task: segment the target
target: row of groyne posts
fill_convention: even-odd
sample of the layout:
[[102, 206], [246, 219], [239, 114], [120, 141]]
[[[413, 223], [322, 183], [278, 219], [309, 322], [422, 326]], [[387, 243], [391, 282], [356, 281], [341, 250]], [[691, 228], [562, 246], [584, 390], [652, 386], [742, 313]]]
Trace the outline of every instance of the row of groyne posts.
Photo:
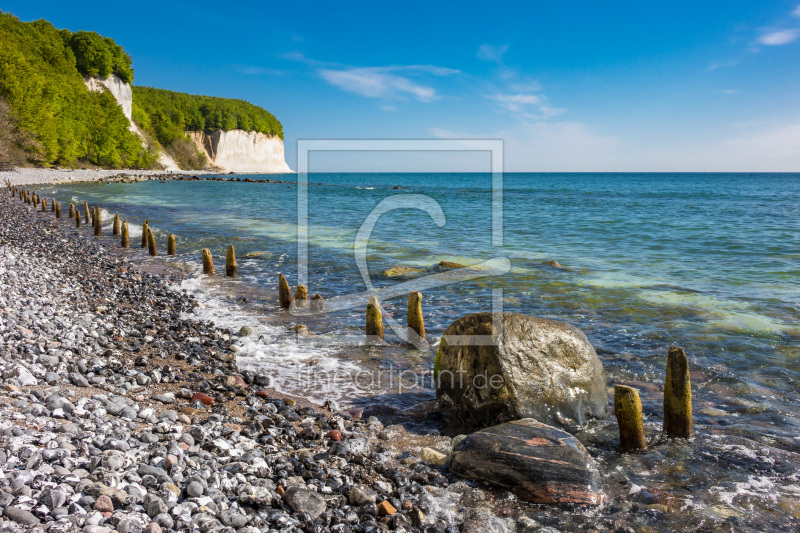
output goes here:
[[[673, 347], [668, 352], [663, 402], [664, 412], [663, 431], [669, 437], [690, 438], [694, 435], [692, 411], [692, 398], [688, 358], [683, 348]], [[642, 405], [638, 390], [634, 387], [617, 384], [614, 391], [614, 409], [619, 428], [620, 444], [623, 451], [633, 451], [645, 449], [647, 444], [643, 421]], [[293, 296], [287, 280], [283, 274], [279, 274], [278, 284], [279, 302], [281, 308], [288, 309], [295, 307], [308, 308], [313, 312], [324, 312], [324, 299], [319, 293], [309, 300], [308, 291], [306, 285], [298, 285]], [[408, 341], [425, 341], [426, 335], [422, 310], [422, 292], [414, 291], [409, 294], [407, 315]], [[370, 295], [366, 310], [366, 335], [368, 339], [384, 339], [383, 319], [379, 301], [375, 295]], [[84, 201], [84, 215], [80, 212], [80, 206], [70, 203], [68, 216], [75, 219], [77, 228], [81, 227], [81, 219], [85, 215], [85, 221], [92, 224], [95, 236], [102, 236], [102, 225], [101, 210], [99, 206], [90, 209], [88, 202]], [[40, 204], [42, 212], [48, 212], [48, 199], [28, 190], [21, 189], [7, 182], [7, 186], [12, 196], [37, 209]], [[130, 248], [130, 241], [127, 221], [120, 222], [120, 216], [116, 213], [112, 226], [112, 234], [121, 236], [121, 247]], [[141, 248], [148, 248], [149, 255], [158, 256], [155, 238], [145, 219], [142, 230]], [[227, 277], [236, 277], [238, 270], [233, 244], [227, 248], [225, 273]], [[210, 249], [202, 249], [203, 274], [216, 275], [213, 259]], [[176, 255], [176, 237], [170, 233], [167, 243], [167, 255]], [[62, 218], [61, 203], [51, 199], [49, 211], [54, 213], [57, 219]]]

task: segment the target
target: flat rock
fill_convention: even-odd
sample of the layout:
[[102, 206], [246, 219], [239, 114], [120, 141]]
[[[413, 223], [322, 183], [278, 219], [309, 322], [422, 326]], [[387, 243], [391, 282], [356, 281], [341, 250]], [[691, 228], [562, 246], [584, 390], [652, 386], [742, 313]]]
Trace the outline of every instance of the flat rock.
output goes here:
[[28, 526], [32, 526], [40, 524], [40, 520], [33, 513], [17, 507], [5, 507], [4, 512], [5, 516], [18, 524]]
[[512, 490], [521, 498], [539, 504], [568, 504], [599, 505], [603, 499], [601, 477], [591, 457], [580, 442], [570, 434], [532, 419], [523, 419], [487, 428], [470, 435], [454, 447], [451, 468], [452, 472], [468, 479], [485, 482]]
[[297, 513], [308, 513], [312, 519], [316, 519], [326, 510], [327, 506], [324, 497], [316, 492], [298, 487], [291, 487], [284, 493], [283, 498], [286, 503]]

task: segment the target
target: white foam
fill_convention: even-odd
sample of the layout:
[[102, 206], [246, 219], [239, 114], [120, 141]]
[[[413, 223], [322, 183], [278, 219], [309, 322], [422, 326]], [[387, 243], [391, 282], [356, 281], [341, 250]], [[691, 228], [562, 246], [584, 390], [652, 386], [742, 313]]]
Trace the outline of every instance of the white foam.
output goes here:
[[360, 387], [351, 377], [364, 372], [363, 368], [352, 362], [335, 357], [337, 344], [325, 345], [330, 339], [324, 336], [299, 337], [283, 328], [264, 323], [264, 317], [227, 301], [220, 291], [212, 285], [207, 277], [200, 274], [200, 265], [195, 265], [194, 275], [185, 279], [180, 286], [195, 297], [201, 306], [193, 310], [193, 315], [185, 317], [211, 321], [219, 328], [237, 332], [244, 326], [251, 326], [256, 333], [236, 340], [234, 344], [237, 348], [237, 364], [239, 368], [257, 371], [268, 376], [272, 382], [270, 386], [283, 393], [301, 396], [317, 403], [332, 399], [345, 406], [356, 398], [374, 395], [376, 390]]

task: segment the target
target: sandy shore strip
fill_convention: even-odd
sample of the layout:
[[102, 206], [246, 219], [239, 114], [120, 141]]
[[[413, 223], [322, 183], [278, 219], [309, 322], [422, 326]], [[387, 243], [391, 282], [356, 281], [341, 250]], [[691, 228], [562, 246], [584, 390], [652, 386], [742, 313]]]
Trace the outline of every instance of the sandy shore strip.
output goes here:
[[4, 186], [7, 180], [13, 185], [47, 185], [63, 183], [92, 182], [118, 176], [132, 176], [165, 177], [207, 175], [220, 174], [210, 171], [165, 171], [129, 169], [119, 170], [85, 169], [57, 169], [35, 168], [16, 168], [12, 170], [0, 172], [0, 179]]
[[[115, 248], [115, 237], [93, 237], [89, 225], [77, 230], [68, 217], [59, 219], [11, 197], [5, 188], [0, 193], [0, 505], [3, 530], [81, 531], [85, 533], [160, 533], [164, 531], [226, 531], [242, 533], [281, 531], [459, 531], [468, 527], [512, 532], [520, 516], [487, 514], [492, 495], [452, 475], [436, 461], [444, 461], [453, 442], [447, 437], [409, 433], [403, 426], [385, 426], [376, 418], [338, 412], [335, 404], [322, 408], [263, 389], [264, 377], [235, 368], [236, 334], [192, 318], [195, 302], [165, 276], [143, 272], [134, 259], [142, 251]], [[420, 449], [424, 443], [444, 453], [432, 455]]]

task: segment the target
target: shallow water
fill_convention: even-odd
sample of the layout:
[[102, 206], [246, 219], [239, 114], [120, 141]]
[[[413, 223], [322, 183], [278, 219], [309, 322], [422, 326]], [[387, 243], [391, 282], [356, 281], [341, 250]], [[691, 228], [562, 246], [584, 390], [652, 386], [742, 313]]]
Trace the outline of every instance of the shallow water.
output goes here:
[[[492, 292], [502, 288], [503, 309], [572, 322], [585, 332], [603, 360], [611, 389], [615, 383], [633, 383], [641, 392], [652, 444], [646, 454], [617, 454], [614, 420], [592, 422], [581, 436], [603, 469], [611, 503], [601, 511], [565, 515], [545, 510], [534, 511], [542, 521], [557, 520], [569, 531], [619, 509], [624, 523], [645, 530], [792, 530], [800, 517], [800, 436], [800, 394], [797, 389], [800, 361], [800, 174], [506, 174], [503, 179], [503, 246], [492, 246], [491, 174], [311, 174], [308, 189], [308, 292], [322, 294], [331, 305], [335, 298], [354, 294], [349, 307], [321, 316], [278, 314], [276, 290], [278, 271], [297, 284], [298, 187], [292, 184], [156, 181], [127, 184], [82, 184], [42, 189], [44, 196], [103, 205], [106, 225], [116, 211], [131, 223], [133, 244], [143, 217], [148, 219], [164, 252], [167, 233], [176, 234], [180, 260], [191, 274], [183, 284], [205, 304], [201, 314], [231, 328], [255, 324], [259, 337], [248, 337], [238, 360], [274, 375], [276, 387], [320, 401], [332, 398], [351, 404], [388, 404], [402, 409], [433, 397], [429, 376], [438, 337], [454, 319], [467, 313], [492, 309]], [[423, 304], [431, 349], [407, 349], [387, 326], [388, 346], [368, 346], [362, 340], [366, 285], [353, 254], [357, 232], [374, 208], [389, 196], [425, 195], [440, 206], [446, 222], [440, 228], [426, 212], [408, 208], [387, 212], [377, 220], [366, 253], [370, 282], [382, 289], [413, 278], [388, 279], [382, 271], [399, 265], [422, 268], [427, 275], [441, 259], [471, 265], [497, 257], [510, 258], [510, 273], [424, 289]], [[661, 420], [661, 392], [668, 346], [682, 345], [691, 358], [697, 438], [692, 443], [656, 442]], [[233, 281], [199, 275], [201, 248], [210, 248], [222, 273], [226, 245], [236, 246], [240, 277]], [[645, 507], [647, 490], [669, 491], [675, 513], [664, 515]], [[397, 297], [382, 300], [383, 311], [404, 324], [407, 286]], [[315, 335], [299, 338], [288, 332], [294, 324], [306, 324]], [[554, 259], [565, 269], [546, 265]]]

